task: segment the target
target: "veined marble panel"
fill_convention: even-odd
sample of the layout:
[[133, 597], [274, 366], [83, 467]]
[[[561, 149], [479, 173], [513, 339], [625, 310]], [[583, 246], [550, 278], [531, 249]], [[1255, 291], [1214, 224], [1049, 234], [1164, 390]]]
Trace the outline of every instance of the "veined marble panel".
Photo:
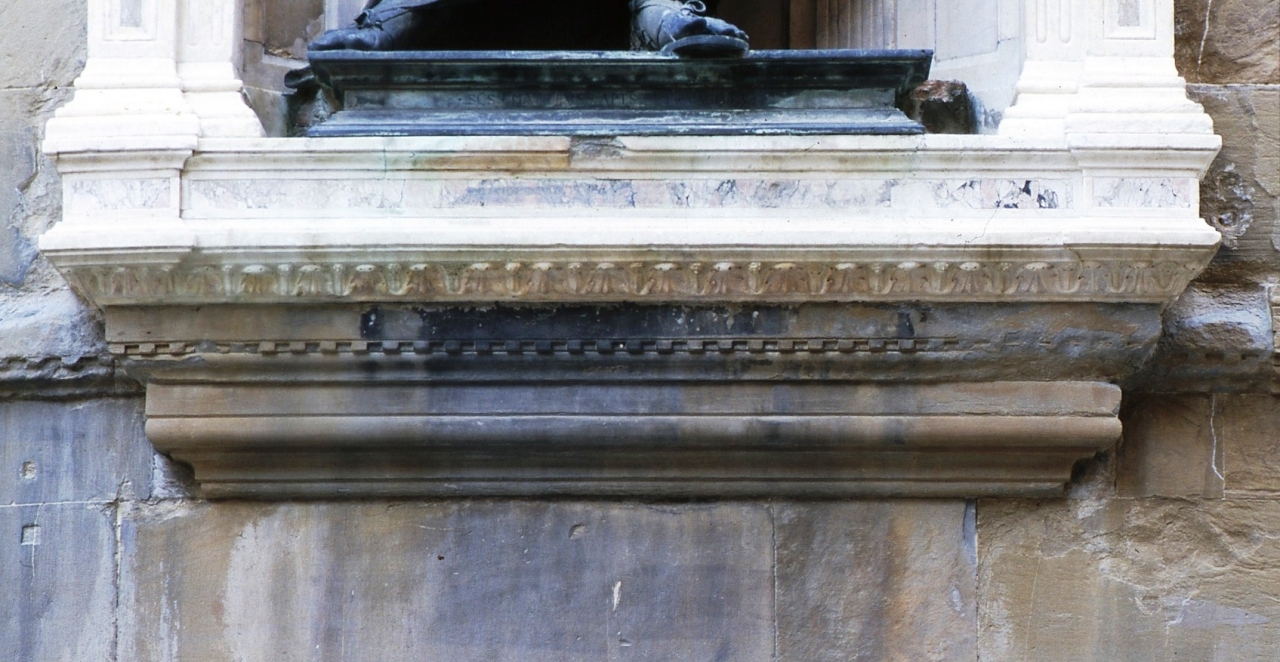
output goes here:
[[171, 180], [167, 178], [124, 178], [120, 179], [72, 179], [66, 183], [66, 212], [71, 214], [123, 210], [151, 210], [169, 208], [172, 204]]
[[900, 208], [1017, 209], [1061, 209], [1073, 206], [1070, 182], [1059, 180], [969, 179], [950, 179], [946, 180], [905, 180], [896, 182], [892, 193], [893, 201], [891, 207]]
[[1137, 208], [1191, 208], [1193, 199], [1192, 188], [1194, 182], [1188, 178], [1114, 177], [1100, 177], [1093, 180], [1093, 195], [1094, 205], [1098, 207]]
[[270, 208], [286, 202], [316, 209], [351, 208], [397, 209], [494, 208], [669, 208], [690, 209], [819, 208], [888, 207], [894, 182], [885, 180], [728, 179], [616, 179], [519, 177], [471, 179], [360, 179], [348, 180], [314, 179], [280, 180], [192, 180], [187, 187], [187, 206], [193, 210], [238, 210]]
[[1073, 205], [1072, 185], [1068, 180], [996, 179], [778, 179], [749, 178], [697, 179], [565, 178], [517, 177], [473, 179], [379, 179], [191, 180], [186, 187], [186, 209], [193, 211], [270, 209], [285, 206], [291, 209], [464, 209], [468, 208], [685, 209], [850, 209], [854, 208], [1063, 209]]

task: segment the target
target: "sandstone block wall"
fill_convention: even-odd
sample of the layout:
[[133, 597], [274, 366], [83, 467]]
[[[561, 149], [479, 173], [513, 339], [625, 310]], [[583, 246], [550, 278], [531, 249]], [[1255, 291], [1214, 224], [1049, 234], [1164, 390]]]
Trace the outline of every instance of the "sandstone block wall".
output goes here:
[[980, 660], [1272, 660], [1280, 648], [1280, 541], [1280, 399], [1275, 394], [1275, 342], [1271, 300], [1280, 267], [1280, 214], [1280, 4], [1267, 0], [1177, 0], [1176, 57], [1192, 98], [1205, 106], [1225, 144], [1201, 186], [1201, 212], [1225, 237], [1215, 263], [1165, 316], [1165, 336], [1154, 360], [1126, 391], [1124, 438], [1115, 451], [1082, 468], [1071, 499], [1052, 502], [983, 501], [978, 504], [979, 577], [978, 582]]
[[38, 149], [43, 126], [84, 63], [85, 6], [78, 0], [8, 0], [0, 9], [0, 244], [0, 587], [0, 657], [16, 660], [761, 660], [1270, 660], [1280, 648], [1280, 401], [1276, 396], [1271, 296], [1280, 265], [1280, 20], [1274, 0], [1178, 0], [1178, 63], [1226, 142], [1202, 189], [1202, 212], [1227, 238], [1212, 268], [1165, 318], [1166, 338], [1149, 368], [1126, 389], [1124, 442], [1081, 468], [1065, 500], [640, 503], [608, 501], [443, 501], [331, 503], [205, 502], [188, 498], [181, 470], [155, 454], [142, 432], [142, 399], [106, 356], [98, 319], [36, 252], [35, 239], [59, 217], [59, 177]]

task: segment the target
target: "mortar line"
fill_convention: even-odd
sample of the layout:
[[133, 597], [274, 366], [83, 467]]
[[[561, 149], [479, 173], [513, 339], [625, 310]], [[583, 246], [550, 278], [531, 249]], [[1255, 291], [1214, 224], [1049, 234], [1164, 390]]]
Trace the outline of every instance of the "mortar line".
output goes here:
[[29, 508], [33, 507], [40, 508], [51, 506], [107, 506], [116, 502], [109, 500], [88, 500], [86, 501], [67, 501], [45, 502], [16, 503], [0, 504], [0, 510], [8, 509]]
[[36, 565], [37, 553], [37, 547], [40, 542], [39, 537], [39, 529], [41, 513], [44, 506], [42, 504], [36, 506], [36, 512], [31, 525], [35, 530], [32, 534], [35, 538], [29, 548], [31, 577], [33, 590], [36, 585], [37, 573]]
[[118, 662], [120, 658], [120, 627], [119, 623], [120, 613], [121, 594], [122, 534], [122, 509], [119, 499], [114, 504], [115, 511], [114, 524], [115, 547], [114, 554], [114, 583], [112, 621], [112, 662]]
[[1211, 394], [1209, 425], [1212, 444], [1210, 462], [1211, 469], [1218, 479], [1223, 482], [1223, 488], [1225, 493], [1225, 479], [1217, 465], [1218, 437], [1216, 431], [1216, 420], [1217, 406], [1216, 393]]
[[1207, 0], [1204, 17], [1204, 28], [1200, 42], [1197, 60], [1196, 76], [1197, 82], [1200, 82], [1200, 73], [1202, 66], [1204, 52], [1207, 40], [1207, 36], [1210, 28], [1210, 18], [1213, 0]]
[[780, 631], [779, 622], [778, 589], [778, 546], [776, 526], [776, 502], [770, 499], [769, 506], [769, 519], [771, 528], [772, 556], [771, 562], [772, 576], [772, 616], [774, 633], [773, 640], [773, 659], [778, 661]]

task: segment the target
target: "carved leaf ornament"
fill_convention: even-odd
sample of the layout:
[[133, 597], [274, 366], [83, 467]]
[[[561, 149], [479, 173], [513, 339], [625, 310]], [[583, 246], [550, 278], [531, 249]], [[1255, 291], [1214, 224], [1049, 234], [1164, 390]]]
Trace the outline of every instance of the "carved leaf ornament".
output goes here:
[[386, 264], [315, 264], [80, 267], [72, 272], [76, 285], [97, 301], [163, 299], [167, 301], [278, 300], [305, 298], [445, 301], [477, 298], [526, 301], [587, 300], [688, 301], [706, 299], [799, 300], [887, 300], [920, 299], [997, 300], [1004, 298], [1096, 299], [1175, 296], [1194, 274], [1180, 262], [1116, 261], [1062, 262], [841, 262], [837, 263], [765, 262], [506, 262]]

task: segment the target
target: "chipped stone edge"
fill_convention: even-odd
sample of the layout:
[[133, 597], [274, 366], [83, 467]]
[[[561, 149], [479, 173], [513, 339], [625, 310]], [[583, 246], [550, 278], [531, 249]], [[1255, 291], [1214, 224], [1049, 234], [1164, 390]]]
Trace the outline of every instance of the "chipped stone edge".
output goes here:
[[1270, 310], [1273, 338], [1273, 353], [1272, 360], [1273, 370], [1272, 391], [1280, 394], [1280, 326], [1275, 321], [1280, 318], [1280, 288], [1273, 284], [1270, 288]]

